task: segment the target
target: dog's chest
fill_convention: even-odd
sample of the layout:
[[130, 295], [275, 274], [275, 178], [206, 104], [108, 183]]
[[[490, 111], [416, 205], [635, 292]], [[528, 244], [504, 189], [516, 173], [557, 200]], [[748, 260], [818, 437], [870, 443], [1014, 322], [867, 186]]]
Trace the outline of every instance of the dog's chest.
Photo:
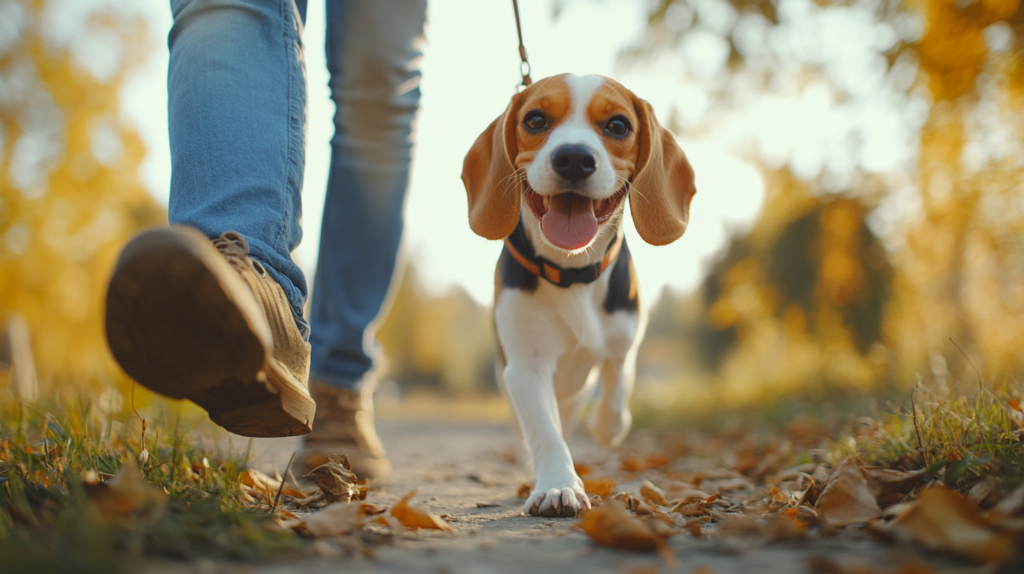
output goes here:
[[606, 358], [624, 356], [632, 345], [637, 331], [638, 313], [621, 311], [607, 312], [603, 304], [607, 297], [610, 273], [605, 273], [596, 282], [561, 288], [542, 280], [535, 290], [507, 289], [499, 293], [495, 308], [495, 315], [500, 341], [506, 353], [523, 357], [545, 356], [558, 361], [593, 363]]

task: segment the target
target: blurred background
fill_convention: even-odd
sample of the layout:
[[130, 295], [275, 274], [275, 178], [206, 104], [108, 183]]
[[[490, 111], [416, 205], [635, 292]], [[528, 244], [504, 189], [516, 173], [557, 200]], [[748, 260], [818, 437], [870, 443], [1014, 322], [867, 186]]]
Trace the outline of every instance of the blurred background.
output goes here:
[[[1024, 192], [1024, 13], [1017, 0], [634, 0], [522, 0], [521, 11], [534, 79], [563, 72], [608, 74], [651, 102], [662, 122], [673, 129], [696, 169], [698, 187], [687, 235], [670, 247], [650, 248], [626, 227], [653, 320], [640, 353], [635, 409], [649, 420], [672, 421], [716, 409], [904, 395], [920, 376], [935, 386], [975, 377], [965, 355], [988, 377], [1020, 377], [1024, 339]], [[0, 381], [23, 395], [64, 388], [127, 385], [107, 349], [101, 326], [105, 281], [122, 243], [144, 227], [165, 223], [170, 164], [166, 136], [166, 41], [171, 16], [166, 0], [0, 0]], [[431, 0], [426, 41], [418, 145], [408, 206], [404, 272], [379, 337], [388, 356], [383, 391], [387, 397], [454, 397], [482, 405], [494, 398], [494, 345], [490, 313], [493, 267], [501, 246], [473, 235], [466, 222], [460, 163], [476, 136], [502, 112], [520, 77], [512, 4], [506, 0]], [[294, 255], [309, 275], [315, 267], [332, 124], [323, 51], [323, 1], [310, 0], [305, 36], [310, 108], [304, 204], [306, 239]]]

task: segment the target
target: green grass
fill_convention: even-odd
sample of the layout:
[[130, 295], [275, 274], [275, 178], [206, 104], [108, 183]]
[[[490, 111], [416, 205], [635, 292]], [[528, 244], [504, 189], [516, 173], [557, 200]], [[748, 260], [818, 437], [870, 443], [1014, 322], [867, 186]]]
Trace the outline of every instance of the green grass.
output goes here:
[[[142, 433], [142, 420], [127, 407], [128, 414], [98, 415], [93, 401], [81, 396], [74, 401], [20, 406], [8, 395], [0, 397], [0, 564], [13, 566], [10, 571], [97, 572], [109, 573], [130, 570], [133, 561], [152, 556], [187, 558], [199, 556], [254, 560], [286, 555], [297, 550], [303, 542], [289, 533], [272, 532], [264, 527], [272, 517], [245, 504], [240, 487], [240, 475], [249, 461], [244, 443], [239, 449], [221, 448], [203, 432], [190, 432], [180, 416], [170, 415], [146, 423], [147, 431]], [[83, 476], [94, 470], [102, 482], [112, 479], [123, 466], [137, 460], [143, 448], [149, 452], [140, 469], [162, 503], [122, 516], [105, 515], [86, 493]]]
[[833, 459], [854, 455], [866, 464], [909, 469], [926, 469], [933, 478], [966, 493], [980, 481], [989, 478], [998, 482], [1001, 489], [1006, 491], [1020, 484], [1024, 475], [1024, 415], [1021, 411], [1021, 398], [1024, 385], [1013, 380], [984, 384], [979, 380], [972, 385], [938, 383], [930, 389], [919, 382], [901, 403], [887, 402], [886, 410], [858, 419], [847, 432], [832, 444]]

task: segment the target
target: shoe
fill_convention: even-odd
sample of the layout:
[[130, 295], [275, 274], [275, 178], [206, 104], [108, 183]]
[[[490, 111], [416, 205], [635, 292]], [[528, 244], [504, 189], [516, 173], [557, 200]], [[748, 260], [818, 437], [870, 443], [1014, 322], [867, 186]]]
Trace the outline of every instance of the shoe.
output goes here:
[[213, 242], [193, 228], [176, 227], [146, 231], [132, 239], [122, 251], [107, 289], [105, 325], [108, 343], [115, 358], [128, 375], [154, 392], [175, 399], [188, 399], [205, 409], [213, 421], [231, 432], [248, 437], [279, 437], [310, 433], [316, 406], [307, 389], [310, 347], [300, 334], [284, 292], [260, 263], [249, 258], [246, 240], [236, 232], [226, 232]]
[[327, 462], [330, 454], [347, 455], [351, 463], [353, 472], [361, 479], [379, 479], [388, 475], [390, 468], [383, 446], [376, 433], [371, 390], [364, 392], [345, 390], [314, 381], [311, 386], [311, 393], [319, 407], [320, 417], [317, 428], [303, 438], [303, 446], [299, 459], [304, 473]]

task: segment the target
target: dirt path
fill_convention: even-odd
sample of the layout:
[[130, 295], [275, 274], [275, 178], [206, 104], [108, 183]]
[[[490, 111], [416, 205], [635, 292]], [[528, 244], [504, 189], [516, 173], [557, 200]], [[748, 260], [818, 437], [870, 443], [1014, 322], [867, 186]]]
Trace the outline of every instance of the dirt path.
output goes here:
[[[464, 573], [578, 572], [587, 574], [641, 572], [712, 572], [718, 574], [759, 574], [810, 572], [808, 560], [822, 558], [845, 564], [862, 564], [871, 568], [863, 572], [889, 572], [908, 562], [928, 563], [939, 571], [970, 571], [966, 566], [902, 547], [885, 546], [860, 535], [775, 543], [746, 538], [693, 538], [686, 534], [676, 535], [669, 543], [679, 562], [672, 570], [656, 555], [623, 552], [594, 546], [574, 525], [575, 519], [549, 519], [523, 516], [520, 511], [522, 500], [516, 497], [517, 487], [531, 479], [528, 473], [510, 460], [516, 444], [511, 430], [504, 424], [384, 421], [378, 428], [392, 459], [395, 474], [372, 491], [367, 501], [388, 507], [411, 489], [418, 489], [414, 503], [438, 514], [447, 514], [457, 519], [455, 535], [422, 532], [403, 536], [390, 545], [376, 547], [376, 561], [356, 556], [312, 557], [301, 562], [245, 566], [219, 564], [191, 565], [188, 571], [215, 572], [300, 573], [311, 574], [333, 572], [404, 573], [419, 572], [435, 574]], [[283, 467], [296, 443], [288, 439], [262, 442], [261, 465], [277, 464]], [[598, 460], [606, 454], [582, 441], [572, 447], [577, 460]], [[622, 490], [636, 491], [639, 483], [619, 483]], [[175, 570], [164, 563], [161, 572]]]

